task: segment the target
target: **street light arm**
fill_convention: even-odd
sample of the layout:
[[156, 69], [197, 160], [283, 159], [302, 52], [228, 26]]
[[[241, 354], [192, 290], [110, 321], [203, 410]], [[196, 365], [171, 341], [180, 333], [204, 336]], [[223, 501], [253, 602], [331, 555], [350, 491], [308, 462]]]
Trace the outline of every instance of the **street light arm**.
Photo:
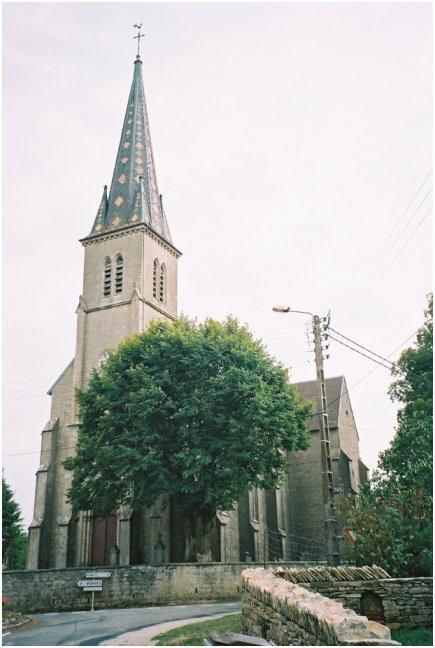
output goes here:
[[284, 306], [275, 306], [271, 309], [276, 312], [287, 313], [294, 313], [307, 314], [311, 316], [311, 317], [315, 317], [311, 312], [307, 311], [303, 311], [292, 309], [289, 305], [288, 307]]

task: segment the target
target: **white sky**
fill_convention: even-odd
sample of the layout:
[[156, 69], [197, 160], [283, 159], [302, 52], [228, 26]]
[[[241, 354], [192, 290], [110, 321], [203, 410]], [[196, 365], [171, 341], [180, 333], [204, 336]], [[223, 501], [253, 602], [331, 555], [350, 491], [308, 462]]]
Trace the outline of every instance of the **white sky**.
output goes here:
[[[315, 379], [315, 367], [306, 342], [306, 315], [279, 315], [270, 310], [277, 302], [324, 316], [331, 309], [331, 326], [368, 348], [394, 360], [414, 339], [406, 341], [421, 325], [432, 276], [431, 188], [432, 118], [432, 8], [430, 3], [317, 4], [191, 3], [3, 3], [3, 295], [4, 370], [3, 445], [5, 475], [21, 505], [26, 524], [32, 520], [35, 472], [39, 464], [40, 433], [50, 415], [50, 398], [44, 394], [75, 354], [76, 305], [82, 288], [83, 250], [77, 239], [89, 234], [105, 183], [110, 183], [136, 56], [133, 24], [141, 20], [146, 37], [142, 42], [143, 73], [158, 179], [175, 245], [185, 253], [179, 263], [179, 310], [189, 316], [222, 318], [231, 313], [250, 328], [291, 371], [292, 381]], [[345, 374], [359, 431], [362, 458], [373, 468], [379, 451], [386, 448], [393, 435], [397, 408], [386, 394], [392, 378], [387, 370], [332, 341], [325, 376]]]

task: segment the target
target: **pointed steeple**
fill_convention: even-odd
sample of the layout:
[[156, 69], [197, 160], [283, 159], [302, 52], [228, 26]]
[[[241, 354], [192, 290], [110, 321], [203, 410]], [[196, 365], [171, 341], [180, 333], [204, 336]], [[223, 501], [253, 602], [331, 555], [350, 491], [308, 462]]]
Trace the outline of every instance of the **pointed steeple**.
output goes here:
[[107, 185], [104, 186], [103, 194], [97, 214], [94, 223], [93, 227], [92, 232], [98, 232], [102, 230], [105, 226], [106, 222], [107, 210], [108, 206], [107, 191]]
[[133, 199], [132, 208], [131, 222], [144, 222], [151, 226], [151, 221], [148, 206], [145, 197], [143, 182], [143, 177], [139, 176], [139, 181], [137, 185]]
[[142, 77], [142, 62], [138, 54], [135, 61], [133, 80], [129, 97], [108, 200], [104, 204], [104, 195], [91, 234], [99, 233], [142, 222], [147, 224], [158, 234], [172, 244], [169, 230], [160, 199], [158, 190]]

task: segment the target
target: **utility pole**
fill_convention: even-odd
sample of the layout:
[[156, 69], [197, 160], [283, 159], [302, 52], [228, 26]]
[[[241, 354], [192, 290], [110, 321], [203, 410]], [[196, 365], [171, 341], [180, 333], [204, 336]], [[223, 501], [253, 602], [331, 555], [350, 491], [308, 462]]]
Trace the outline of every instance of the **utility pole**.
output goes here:
[[[339, 564], [339, 557], [335, 515], [334, 492], [334, 484], [330, 449], [329, 422], [323, 364], [322, 332], [321, 321], [318, 315], [313, 315], [313, 330], [314, 338], [318, 404], [319, 427], [322, 471], [324, 509], [325, 529], [327, 552], [327, 561], [329, 566], [334, 566]], [[327, 330], [329, 322], [329, 315], [326, 319], [327, 323], [324, 328]]]
[[[325, 535], [328, 565], [335, 566], [339, 564], [338, 540], [336, 526], [334, 496], [334, 484], [330, 449], [329, 424], [325, 380], [324, 376], [322, 339], [327, 339], [327, 332], [330, 317], [320, 319], [319, 315], [314, 315], [310, 312], [293, 310], [289, 307], [277, 306], [272, 309], [277, 312], [287, 312], [309, 314], [312, 318], [314, 339], [318, 406], [320, 445], [322, 473], [323, 497], [325, 529]], [[323, 328], [321, 322], [326, 322]]]

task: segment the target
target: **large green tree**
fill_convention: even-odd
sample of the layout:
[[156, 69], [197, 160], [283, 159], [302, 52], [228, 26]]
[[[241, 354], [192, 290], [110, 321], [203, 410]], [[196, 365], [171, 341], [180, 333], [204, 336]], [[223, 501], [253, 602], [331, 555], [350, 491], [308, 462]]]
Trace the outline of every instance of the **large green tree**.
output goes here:
[[99, 370], [92, 373], [87, 388], [77, 394], [82, 424], [75, 457], [66, 460], [63, 465], [74, 472], [69, 498], [77, 510], [92, 509], [102, 515], [123, 504], [135, 508], [152, 505], [161, 494], [176, 496], [187, 522], [186, 535], [197, 537], [197, 553], [209, 553], [203, 541], [216, 511], [231, 509], [237, 500], [252, 487], [273, 488], [281, 481], [285, 467], [285, 450], [305, 449], [308, 444], [306, 424], [310, 406], [302, 402], [288, 380], [287, 371], [267, 354], [263, 346], [253, 339], [249, 331], [230, 317], [223, 324], [209, 319], [202, 325], [182, 317], [174, 322], [159, 321], [152, 323], [146, 331], [126, 339]]
[[389, 391], [391, 398], [404, 404], [398, 413], [398, 422], [396, 434], [390, 446], [380, 457], [380, 468], [393, 478], [399, 481], [405, 487], [411, 487], [416, 484], [431, 492], [432, 476], [432, 437], [433, 415], [433, 298], [430, 294], [425, 315], [425, 323], [418, 332], [415, 346], [407, 349], [402, 353], [393, 371], [397, 379], [391, 386]]
[[21, 510], [18, 504], [15, 500], [13, 492], [2, 475], [2, 562], [9, 569], [24, 569], [25, 565], [27, 541], [27, 536], [22, 528]]
[[358, 540], [352, 550], [353, 558], [360, 564], [374, 562], [382, 566], [394, 576], [426, 575], [432, 573], [432, 560], [433, 498], [432, 487], [433, 453], [432, 449], [433, 409], [432, 387], [433, 383], [432, 357], [433, 351], [433, 300], [430, 294], [424, 324], [417, 334], [416, 344], [402, 353], [393, 370], [393, 375], [396, 379], [389, 389], [390, 397], [404, 405], [398, 412], [396, 433], [388, 449], [380, 454], [377, 470], [368, 484], [361, 490], [356, 505], [348, 500], [345, 505], [348, 524], [356, 530]]

